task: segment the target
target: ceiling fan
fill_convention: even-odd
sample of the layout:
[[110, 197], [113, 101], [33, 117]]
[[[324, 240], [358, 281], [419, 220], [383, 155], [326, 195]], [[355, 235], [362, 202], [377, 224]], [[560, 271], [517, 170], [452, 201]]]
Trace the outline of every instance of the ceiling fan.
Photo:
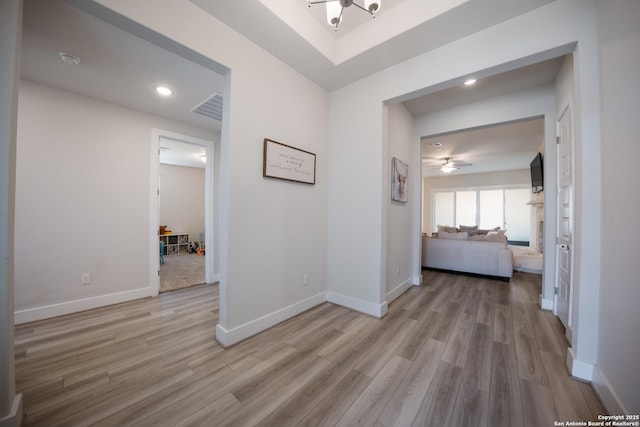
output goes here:
[[470, 166], [473, 164], [469, 163], [465, 163], [453, 161], [451, 158], [447, 157], [439, 160], [444, 160], [444, 162], [440, 166], [431, 168], [432, 169], [439, 169], [443, 172], [448, 174], [455, 170], [459, 170], [462, 167]]

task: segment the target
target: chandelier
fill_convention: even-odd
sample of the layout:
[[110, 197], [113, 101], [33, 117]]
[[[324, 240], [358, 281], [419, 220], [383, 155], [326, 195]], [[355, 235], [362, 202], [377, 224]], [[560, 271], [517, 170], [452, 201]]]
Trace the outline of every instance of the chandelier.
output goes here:
[[381, 7], [382, 0], [363, 0], [364, 6], [359, 5], [352, 0], [307, 0], [308, 6], [315, 4], [325, 3], [326, 7], [327, 19], [328, 24], [334, 27], [336, 31], [341, 22], [344, 9], [352, 5], [368, 13], [375, 18], [376, 13]]

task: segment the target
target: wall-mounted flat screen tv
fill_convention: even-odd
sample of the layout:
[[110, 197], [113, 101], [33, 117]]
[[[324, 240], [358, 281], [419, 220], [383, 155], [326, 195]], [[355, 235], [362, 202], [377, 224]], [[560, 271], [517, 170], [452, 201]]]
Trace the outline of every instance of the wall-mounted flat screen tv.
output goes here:
[[530, 166], [531, 177], [532, 189], [533, 193], [538, 193], [543, 191], [543, 158], [541, 153], [538, 153], [535, 158], [531, 161]]

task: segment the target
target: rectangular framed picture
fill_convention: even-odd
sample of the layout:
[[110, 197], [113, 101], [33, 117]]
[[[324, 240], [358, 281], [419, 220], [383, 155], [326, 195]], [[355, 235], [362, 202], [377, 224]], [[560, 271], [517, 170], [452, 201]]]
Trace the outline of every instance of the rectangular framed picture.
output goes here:
[[263, 176], [266, 177], [314, 185], [315, 184], [316, 164], [316, 154], [264, 138], [264, 151]]
[[408, 165], [397, 158], [393, 156], [392, 161], [391, 192], [391, 197], [393, 201], [404, 202], [406, 203], [408, 199], [407, 197], [408, 191], [407, 185], [408, 169]]

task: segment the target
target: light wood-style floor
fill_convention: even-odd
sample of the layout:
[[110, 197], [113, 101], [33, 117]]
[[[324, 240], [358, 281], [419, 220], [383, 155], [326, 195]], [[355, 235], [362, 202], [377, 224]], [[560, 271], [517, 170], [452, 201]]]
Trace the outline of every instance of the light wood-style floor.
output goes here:
[[516, 273], [511, 283], [424, 270], [425, 285], [412, 288], [389, 306], [389, 314], [380, 320], [327, 303], [321, 305], [224, 351], [213, 339], [218, 315], [218, 286], [206, 285], [167, 293], [162, 296], [16, 327], [16, 371], [18, 390], [24, 394], [25, 425], [56, 426], [94, 425], [105, 426], [290, 426], [357, 426], [553, 426], [553, 420], [593, 420], [605, 412], [590, 385], [570, 379], [564, 366], [566, 346], [562, 326], [551, 313], [540, 311], [536, 304], [540, 289], [540, 276]]

